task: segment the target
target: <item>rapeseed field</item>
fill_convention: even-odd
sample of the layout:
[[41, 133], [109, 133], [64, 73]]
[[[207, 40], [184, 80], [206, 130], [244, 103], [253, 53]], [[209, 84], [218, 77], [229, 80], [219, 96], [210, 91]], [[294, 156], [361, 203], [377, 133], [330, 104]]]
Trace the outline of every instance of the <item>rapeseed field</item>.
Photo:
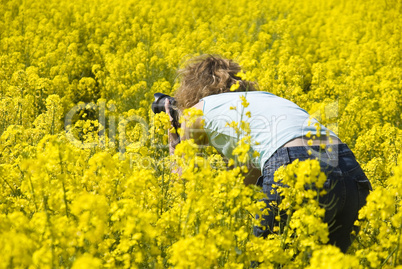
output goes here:
[[[115, 0], [2, 0], [0, 7], [0, 268], [249, 268], [253, 263], [262, 268], [392, 268], [402, 266], [402, 56], [402, 2], [398, 0], [276, 0], [270, 1], [174, 0]], [[247, 71], [242, 76], [258, 83], [258, 88], [293, 101], [331, 129], [351, 148], [373, 186], [366, 205], [359, 213], [360, 233], [346, 254], [328, 244], [328, 227], [322, 220], [324, 214], [316, 199], [319, 194], [297, 187], [314, 178], [318, 187], [324, 178], [316, 161], [296, 162], [276, 174], [292, 189], [281, 207], [292, 217], [285, 230], [279, 229], [266, 239], [253, 237], [252, 228], [257, 222], [255, 216], [263, 206], [263, 195], [258, 187], [243, 184], [244, 165], [229, 170], [224, 160], [212, 147], [198, 149], [191, 140], [180, 143], [174, 156], [170, 156], [167, 146], [169, 119], [165, 113], [154, 114], [150, 109], [156, 92], [173, 95], [179, 84], [176, 73], [188, 59], [203, 54], [215, 54], [235, 60]], [[240, 161], [246, 162], [250, 141], [244, 138], [236, 150]], [[182, 178], [173, 172], [175, 164], [183, 168]], [[247, 127], [239, 123], [238, 132], [247, 132]]]

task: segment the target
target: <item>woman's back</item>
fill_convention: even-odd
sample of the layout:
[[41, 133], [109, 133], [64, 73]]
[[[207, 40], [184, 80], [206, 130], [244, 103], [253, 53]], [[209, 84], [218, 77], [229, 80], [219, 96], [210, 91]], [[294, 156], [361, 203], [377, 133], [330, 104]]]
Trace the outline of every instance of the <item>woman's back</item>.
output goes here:
[[[295, 138], [307, 135], [309, 133], [313, 135], [317, 134], [317, 125], [319, 125], [320, 133], [324, 137], [327, 133], [327, 129], [318, 123], [315, 119], [311, 119], [308, 113], [291, 101], [279, 97], [271, 93], [260, 91], [251, 91], [249, 92], [229, 92], [208, 96], [203, 98], [204, 128], [208, 136], [210, 144], [214, 146], [219, 152], [229, 158], [233, 158], [232, 151], [236, 146], [238, 141], [243, 138], [245, 134], [244, 129], [240, 134], [236, 134], [236, 130], [228, 125], [234, 121], [238, 127], [241, 120], [249, 124], [249, 133], [251, 137], [252, 147], [250, 151], [250, 156], [255, 150], [261, 155], [252, 160], [254, 165], [262, 169], [262, 166], [276, 150], [288, 142]], [[336, 137], [334, 133], [329, 131], [331, 136]], [[257, 145], [253, 144], [257, 141]]]

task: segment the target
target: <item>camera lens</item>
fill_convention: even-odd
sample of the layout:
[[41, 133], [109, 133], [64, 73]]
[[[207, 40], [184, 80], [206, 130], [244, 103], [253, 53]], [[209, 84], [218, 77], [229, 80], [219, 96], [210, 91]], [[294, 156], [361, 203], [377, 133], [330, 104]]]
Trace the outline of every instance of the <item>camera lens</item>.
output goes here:
[[162, 112], [166, 112], [165, 109], [165, 99], [169, 97], [170, 96], [160, 93], [155, 93], [154, 95], [155, 101], [153, 102], [151, 107], [153, 112], [156, 114]]

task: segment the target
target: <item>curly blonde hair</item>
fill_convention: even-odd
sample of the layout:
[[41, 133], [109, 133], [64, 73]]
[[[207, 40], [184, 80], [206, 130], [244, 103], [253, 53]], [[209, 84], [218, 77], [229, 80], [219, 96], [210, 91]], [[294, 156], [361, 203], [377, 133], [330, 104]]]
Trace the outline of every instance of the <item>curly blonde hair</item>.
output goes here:
[[204, 55], [192, 59], [185, 68], [179, 71], [179, 78], [181, 79], [181, 83], [175, 95], [178, 106], [181, 110], [189, 108], [196, 104], [204, 97], [225, 92], [229, 92], [232, 85], [237, 83], [240, 85], [235, 91], [255, 91], [255, 83], [250, 82], [243, 80], [235, 74], [239, 73], [242, 69], [239, 65], [231, 60], [212, 55]]

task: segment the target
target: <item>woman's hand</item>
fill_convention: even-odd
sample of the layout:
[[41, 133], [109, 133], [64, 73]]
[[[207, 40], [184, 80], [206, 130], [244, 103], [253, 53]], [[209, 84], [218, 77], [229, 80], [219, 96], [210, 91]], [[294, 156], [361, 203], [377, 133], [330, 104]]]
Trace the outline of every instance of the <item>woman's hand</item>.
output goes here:
[[177, 135], [177, 130], [174, 128], [173, 123], [173, 119], [170, 113], [169, 106], [170, 104], [169, 99], [166, 98], [165, 103], [165, 110], [169, 117], [172, 129], [173, 127], [175, 131], [175, 133], [171, 132], [171, 128], [168, 129], [168, 134], [169, 152], [171, 156], [172, 154], [173, 156], [176, 145], [180, 142], [180, 138], [178, 134]]

